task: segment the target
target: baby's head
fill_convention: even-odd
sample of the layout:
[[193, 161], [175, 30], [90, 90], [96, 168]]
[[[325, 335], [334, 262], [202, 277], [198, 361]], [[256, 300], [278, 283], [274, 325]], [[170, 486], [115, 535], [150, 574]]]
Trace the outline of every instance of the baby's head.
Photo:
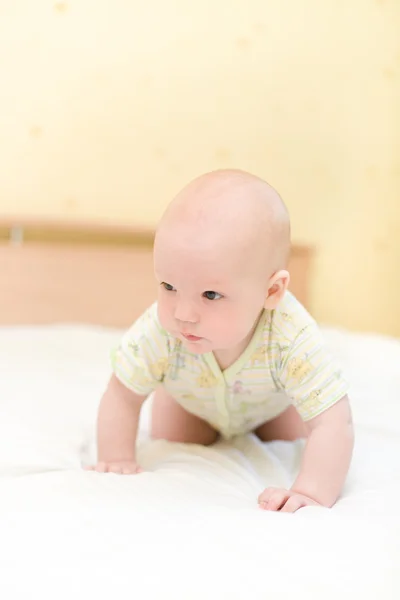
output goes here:
[[263, 180], [244, 172], [232, 170], [221, 170], [204, 175], [196, 179], [183, 189], [167, 208], [157, 229], [154, 248], [155, 275], [159, 283], [158, 307], [160, 322], [165, 329], [181, 340], [189, 350], [198, 353], [236, 348], [253, 331], [263, 310], [276, 308], [288, 285], [289, 275], [286, 270], [290, 247], [290, 224], [287, 210], [277, 192]]

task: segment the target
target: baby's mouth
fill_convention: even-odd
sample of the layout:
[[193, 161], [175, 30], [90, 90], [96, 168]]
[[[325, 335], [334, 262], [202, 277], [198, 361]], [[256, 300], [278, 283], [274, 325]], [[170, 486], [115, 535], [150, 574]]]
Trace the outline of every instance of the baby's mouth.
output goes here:
[[197, 342], [203, 339], [203, 338], [194, 335], [188, 334], [186, 334], [182, 333], [181, 335], [186, 339], [189, 341], [193, 342]]

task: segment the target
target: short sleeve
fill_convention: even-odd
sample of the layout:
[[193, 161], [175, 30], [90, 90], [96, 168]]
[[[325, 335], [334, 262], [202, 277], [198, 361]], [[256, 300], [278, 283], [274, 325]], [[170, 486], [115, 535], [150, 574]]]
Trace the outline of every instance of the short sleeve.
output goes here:
[[156, 303], [148, 309], [132, 326], [123, 336], [118, 347], [113, 350], [111, 356], [112, 368], [117, 378], [128, 388], [139, 395], [148, 395], [163, 381], [169, 362], [169, 340], [167, 332], [162, 328], [158, 320]]
[[294, 340], [281, 354], [281, 367], [279, 375], [280, 384], [290, 398], [303, 420], [307, 421], [317, 416], [343, 398], [348, 392], [349, 386], [342, 373], [341, 368], [329, 350], [317, 325], [314, 321], [300, 331]]

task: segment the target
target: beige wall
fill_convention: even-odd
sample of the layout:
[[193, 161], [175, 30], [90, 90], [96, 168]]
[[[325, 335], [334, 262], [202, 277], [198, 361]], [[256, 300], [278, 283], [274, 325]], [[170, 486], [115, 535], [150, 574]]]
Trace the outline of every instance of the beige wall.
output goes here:
[[318, 251], [314, 292], [314, 313], [320, 320], [357, 329], [371, 329], [400, 335], [400, 2], [396, 0], [282, 0], [273, 3], [262, 0], [148, 0], [79, 0], [53, 3], [46, 0], [0, 0], [0, 213], [121, 221], [153, 227], [168, 200], [188, 179], [210, 169], [226, 166], [243, 167], [264, 177], [280, 190], [292, 213], [294, 240], [315, 244]]

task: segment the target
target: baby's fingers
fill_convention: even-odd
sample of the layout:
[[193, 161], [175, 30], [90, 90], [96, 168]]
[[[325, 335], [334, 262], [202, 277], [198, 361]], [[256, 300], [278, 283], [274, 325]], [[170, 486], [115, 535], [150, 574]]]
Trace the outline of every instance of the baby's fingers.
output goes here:
[[305, 496], [299, 495], [301, 494], [296, 494], [289, 498], [283, 507], [281, 508], [281, 512], [288, 512], [293, 513], [302, 508], [309, 506], [320, 506], [320, 504], [312, 499]]
[[105, 473], [109, 472], [109, 466], [107, 463], [103, 462], [100, 462], [96, 464], [94, 468], [94, 471], [101, 473]]
[[278, 510], [282, 504], [287, 491], [277, 488], [267, 488], [259, 497], [258, 501], [261, 509]]
[[267, 488], [259, 495], [258, 499], [258, 503], [261, 504], [266, 504], [271, 496], [276, 492], [277, 488], [269, 487], [271, 488]]
[[286, 501], [289, 496], [289, 493], [285, 490], [278, 490], [273, 494], [272, 494], [268, 501], [266, 505], [266, 509], [270, 511], [276, 511], [280, 510], [283, 505]]
[[138, 465], [134, 464], [115, 463], [111, 463], [108, 467], [108, 472], [111, 473], [125, 475], [131, 475], [136, 474], [142, 472], [142, 469]]
[[307, 505], [307, 500], [306, 498], [299, 495], [294, 495], [289, 498], [286, 503], [282, 506], [281, 511], [282, 512], [284, 512], [293, 513]]
[[111, 463], [108, 467], [108, 472], [110, 473], [119, 474], [123, 474], [125, 467], [124, 468], [121, 464], [115, 463], [117, 464]]
[[121, 472], [121, 473], [125, 475], [136, 474], [142, 473], [144, 471], [138, 466], [134, 466], [132, 467], [124, 467]]
[[108, 472], [108, 467], [107, 463], [103, 462], [100, 462], [94, 465], [88, 465], [83, 467], [85, 471], [93, 471], [101, 473], [105, 473]]
[[90, 465], [83, 466], [83, 468], [85, 471], [89, 471], [106, 472], [106, 468], [104, 462], [102, 467], [100, 464]]
[[267, 488], [258, 498], [260, 508], [264, 510], [274, 511], [278, 511], [283, 505], [290, 496], [290, 491], [280, 488]]
[[140, 467], [133, 463], [132, 464], [99, 462], [95, 465], [84, 466], [84, 470], [88, 471], [92, 471], [100, 473], [109, 473], [127, 475], [142, 473], [143, 471]]

